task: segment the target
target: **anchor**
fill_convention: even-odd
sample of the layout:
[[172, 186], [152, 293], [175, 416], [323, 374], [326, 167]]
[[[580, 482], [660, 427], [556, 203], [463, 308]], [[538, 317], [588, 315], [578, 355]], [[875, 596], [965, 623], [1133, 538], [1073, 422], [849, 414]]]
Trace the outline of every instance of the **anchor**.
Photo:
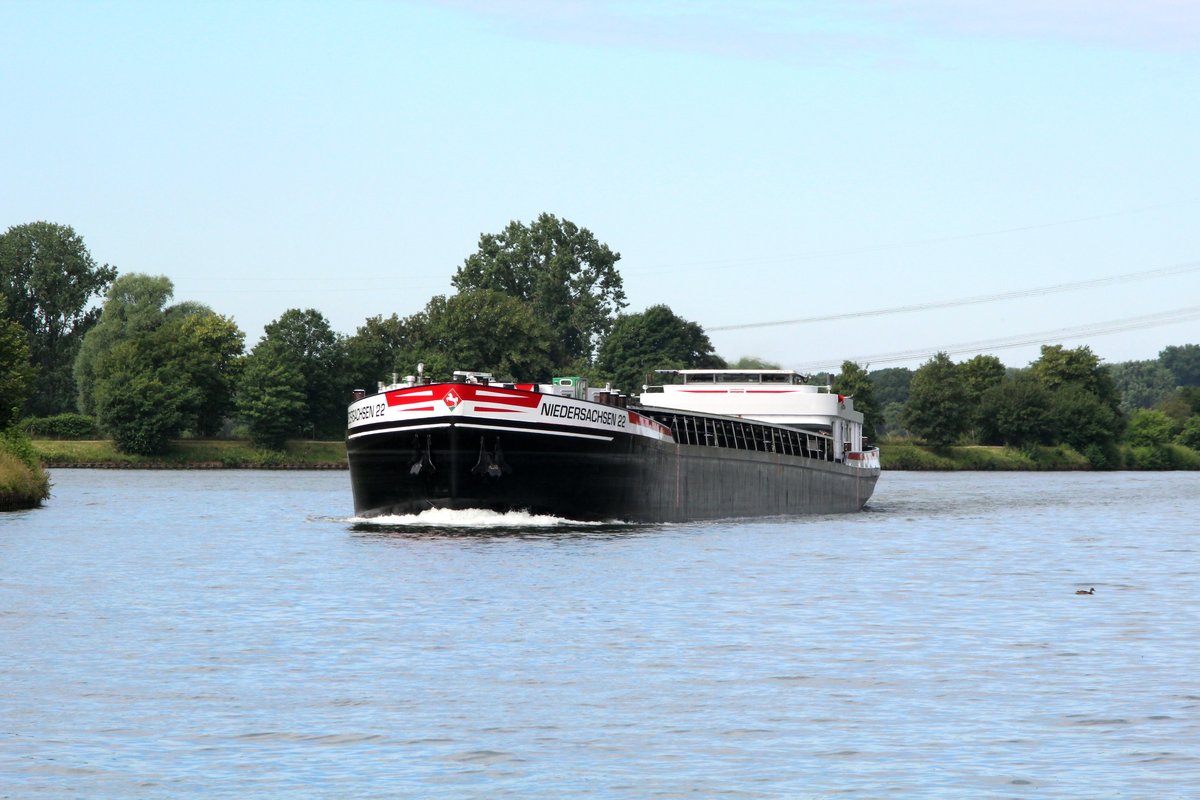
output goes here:
[[470, 469], [473, 474], [494, 478], [498, 478], [511, 472], [511, 469], [504, 460], [498, 436], [496, 437], [492, 453], [489, 453], [486, 447], [485, 437], [481, 436], [478, 462]]
[[422, 451], [419, 436], [414, 435], [413, 440], [413, 459], [410, 463], [409, 471], [411, 476], [417, 476], [423, 473], [431, 474], [437, 470], [432, 462], [430, 453], [431, 443], [431, 436], [426, 434], [424, 448]]

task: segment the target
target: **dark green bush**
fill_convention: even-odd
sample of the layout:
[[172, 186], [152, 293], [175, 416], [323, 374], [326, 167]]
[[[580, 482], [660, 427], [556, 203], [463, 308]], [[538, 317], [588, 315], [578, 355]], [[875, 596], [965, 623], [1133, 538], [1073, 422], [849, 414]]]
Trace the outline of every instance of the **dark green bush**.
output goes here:
[[55, 416], [26, 418], [20, 426], [33, 439], [79, 440], [99, 438], [95, 420], [90, 416], [74, 413], [64, 413]]

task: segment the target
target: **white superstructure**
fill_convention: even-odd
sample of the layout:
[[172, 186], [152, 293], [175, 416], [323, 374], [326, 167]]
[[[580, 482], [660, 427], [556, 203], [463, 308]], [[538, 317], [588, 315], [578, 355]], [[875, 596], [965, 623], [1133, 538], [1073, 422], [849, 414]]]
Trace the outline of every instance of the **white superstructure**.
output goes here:
[[756, 420], [831, 435], [836, 460], [878, 466], [877, 450], [863, 447], [863, 415], [853, 409], [853, 398], [836, 394], [830, 386], [809, 385], [805, 376], [792, 370], [772, 370], [684, 369], [659, 371], [663, 374], [677, 376], [680, 382], [644, 387], [639, 401], [643, 406]]

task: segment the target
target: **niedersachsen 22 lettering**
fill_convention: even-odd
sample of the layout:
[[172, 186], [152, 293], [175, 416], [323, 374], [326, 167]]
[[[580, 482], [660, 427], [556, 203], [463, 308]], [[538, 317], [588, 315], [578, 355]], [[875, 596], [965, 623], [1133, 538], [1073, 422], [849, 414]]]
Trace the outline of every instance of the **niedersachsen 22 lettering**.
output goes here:
[[559, 419], [592, 423], [611, 427], [624, 428], [627, 424], [627, 417], [612, 410], [554, 403], [543, 403], [540, 410], [541, 415]]

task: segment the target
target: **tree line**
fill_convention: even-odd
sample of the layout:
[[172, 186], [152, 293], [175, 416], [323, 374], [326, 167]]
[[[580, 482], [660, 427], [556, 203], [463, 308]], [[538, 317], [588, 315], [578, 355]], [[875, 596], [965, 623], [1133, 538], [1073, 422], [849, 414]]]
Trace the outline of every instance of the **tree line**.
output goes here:
[[[868, 373], [848, 361], [837, 379], [843, 393], [857, 394], [854, 407], [865, 412], [873, 435], [882, 438], [915, 438], [937, 448], [958, 444], [1002, 445], [1019, 448], [1066, 445], [1083, 454], [1094, 468], [1146, 467], [1167, 468], [1174, 467], [1171, 444], [1200, 451], [1200, 345], [1166, 346], [1157, 359], [1105, 365], [1087, 346], [1042, 345], [1039, 358], [1024, 368], [1009, 368], [993, 355], [980, 355], [957, 364], [940, 352], [916, 370], [891, 368]], [[1117, 445], [1131, 445], [1136, 464], [1125, 463]]]
[[[344, 434], [346, 401], [352, 387], [371, 388], [391, 374], [411, 374], [419, 361], [435, 379], [458, 369], [475, 369], [524, 380], [545, 380], [554, 375], [576, 375], [629, 392], [637, 392], [652, 369], [725, 368], [700, 324], [680, 318], [665, 304], [630, 314], [617, 264], [621, 257], [587, 230], [549, 213], [527, 224], [514, 221], [497, 234], [485, 234], [452, 276], [455, 294], [434, 296], [412, 316], [371, 316], [350, 336], [337, 333], [317, 309], [288, 309], [265, 327], [263, 337], [247, 350], [245, 336], [232, 319], [198, 302], [176, 301], [169, 277], [119, 271], [93, 259], [82, 238], [68, 226], [42, 222], [13, 226], [0, 236], [0, 369], [0, 430], [21, 420], [78, 431], [94, 426], [124, 452], [155, 455], [181, 434], [206, 437], [244, 433], [260, 446], [279, 449], [289, 437], [337, 438]], [[991, 355], [956, 364], [942, 353], [918, 369], [876, 370], [846, 361], [838, 375], [817, 376], [854, 398], [872, 436], [915, 436], [937, 447], [964, 441], [1024, 446], [1062, 443], [1078, 448], [1097, 466], [1112, 466], [1115, 443], [1148, 430], [1195, 446], [1195, 388], [1200, 382], [1200, 345], [1166, 349], [1157, 361], [1104, 366], [1089, 349], [1048, 346], [1028, 369], [1009, 369]], [[767, 362], [745, 357], [732, 367], [771, 367]]]

